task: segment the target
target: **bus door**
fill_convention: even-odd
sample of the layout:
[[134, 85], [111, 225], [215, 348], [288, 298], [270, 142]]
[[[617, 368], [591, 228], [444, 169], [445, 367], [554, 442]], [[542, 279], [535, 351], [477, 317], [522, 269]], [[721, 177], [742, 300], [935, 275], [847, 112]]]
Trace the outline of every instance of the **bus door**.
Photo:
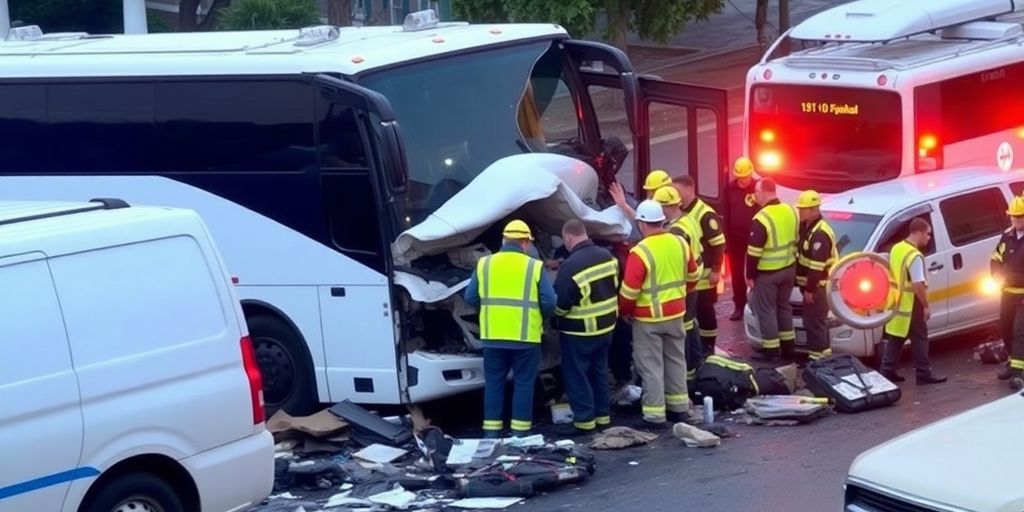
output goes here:
[[317, 282], [325, 360], [314, 365], [326, 369], [316, 377], [325, 380], [332, 401], [350, 398], [357, 403], [399, 403], [407, 387], [399, 369], [405, 364], [400, 361], [392, 311], [391, 260], [388, 248], [394, 237], [394, 209], [389, 206], [405, 188], [405, 166], [400, 134], [389, 102], [378, 93], [328, 75], [316, 75], [315, 122], [320, 166], [315, 176], [321, 192], [327, 238], [341, 261], [337, 275], [328, 283]]

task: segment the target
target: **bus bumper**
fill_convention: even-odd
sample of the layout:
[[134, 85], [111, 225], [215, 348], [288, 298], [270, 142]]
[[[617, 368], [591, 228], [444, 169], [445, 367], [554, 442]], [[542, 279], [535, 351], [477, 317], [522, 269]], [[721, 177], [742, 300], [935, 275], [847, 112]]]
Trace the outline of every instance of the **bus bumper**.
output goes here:
[[407, 356], [408, 374], [408, 395], [411, 402], [416, 403], [442, 398], [473, 390], [482, 388], [484, 383], [483, 358], [481, 354], [444, 354], [421, 351], [415, 351]]

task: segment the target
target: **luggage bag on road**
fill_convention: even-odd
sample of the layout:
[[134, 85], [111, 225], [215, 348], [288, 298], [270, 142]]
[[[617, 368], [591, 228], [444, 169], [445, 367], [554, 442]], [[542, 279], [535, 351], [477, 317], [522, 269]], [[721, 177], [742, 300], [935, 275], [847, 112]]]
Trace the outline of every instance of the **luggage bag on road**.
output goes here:
[[856, 413], [891, 405], [900, 400], [901, 392], [898, 387], [878, 372], [867, 367], [852, 355], [840, 354], [809, 362], [804, 371], [805, 384], [815, 395], [830, 398], [835, 402], [835, 410], [845, 413]]

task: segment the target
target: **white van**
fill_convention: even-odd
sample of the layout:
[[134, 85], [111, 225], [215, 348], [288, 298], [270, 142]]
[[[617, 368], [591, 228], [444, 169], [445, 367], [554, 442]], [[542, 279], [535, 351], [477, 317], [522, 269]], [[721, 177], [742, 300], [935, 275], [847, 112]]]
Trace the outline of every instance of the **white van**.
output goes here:
[[1024, 445], [1014, 442], [1024, 424], [1024, 396], [1016, 393], [1004, 398], [928, 425], [872, 448], [859, 455], [851, 465], [844, 488], [844, 512], [859, 512], [880, 510], [950, 512], [1016, 512], [1024, 510], [1024, 488], [1021, 484], [1020, 468], [1024, 455]]
[[[1024, 170], [1002, 171], [996, 168], [978, 167], [939, 171], [899, 178], [824, 197], [821, 209], [823, 216], [834, 229], [840, 256], [859, 251], [868, 251], [886, 255], [893, 245], [906, 237], [910, 221], [918, 216], [932, 225], [933, 235], [929, 247], [922, 251], [925, 257], [931, 314], [928, 324], [931, 337], [938, 339], [996, 323], [999, 313], [999, 290], [991, 286], [989, 262], [1001, 233], [1010, 226], [1006, 212], [1010, 198], [1024, 192]], [[861, 330], [844, 325], [830, 313], [829, 326], [833, 352], [871, 358], [877, 353], [883, 329]], [[801, 322], [802, 297], [795, 287], [792, 297], [797, 349], [806, 349], [806, 335]], [[761, 337], [756, 318], [748, 305], [744, 320], [747, 341], [756, 348], [761, 348]]]
[[117, 511], [218, 512], [243, 510], [261, 502], [273, 489], [273, 438], [265, 429], [260, 377], [239, 302], [223, 262], [198, 214], [189, 210], [130, 206], [119, 200], [97, 200], [87, 203], [0, 202], [0, 439], [0, 512], [112, 512]]

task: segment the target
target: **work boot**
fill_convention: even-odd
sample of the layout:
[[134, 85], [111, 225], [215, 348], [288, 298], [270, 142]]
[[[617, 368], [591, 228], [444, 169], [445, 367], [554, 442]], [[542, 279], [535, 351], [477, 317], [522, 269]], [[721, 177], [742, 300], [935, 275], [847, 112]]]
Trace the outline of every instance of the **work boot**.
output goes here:
[[581, 429], [572, 424], [559, 424], [556, 428], [556, 433], [558, 437], [579, 437], [594, 434], [597, 429], [589, 430]]
[[997, 374], [997, 379], [1002, 381], [1010, 379], [1013, 375], [1013, 371], [1008, 362], [1001, 366]]
[[729, 317], [729, 321], [740, 321], [743, 317], [743, 311], [744, 307], [740, 306], [734, 306], [734, 311]]
[[668, 422], [653, 423], [643, 419], [638, 419], [630, 426], [635, 429], [656, 432], [662, 432], [668, 430], [669, 426]]
[[1024, 371], [1017, 369], [1011, 369], [1009, 373], [1008, 382], [1009, 380], [1009, 386], [1012, 390], [1016, 391], [1024, 389]]
[[666, 415], [667, 422], [672, 423], [688, 423], [690, 419], [690, 415], [688, 413], [680, 412], [676, 412], [668, 411]]
[[922, 376], [921, 375], [917, 376], [916, 381], [918, 385], [923, 385], [943, 383], [949, 379], [944, 376], [937, 376], [931, 372], [930, 374]]
[[494, 430], [485, 430], [483, 434], [483, 439], [498, 439], [502, 438], [502, 431]]
[[890, 381], [895, 383], [904, 382], [906, 379], [898, 374], [897, 372], [893, 371], [887, 371], [881, 370], [880, 372], [884, 377]]
[[782, 359], [780, 349], [764, 349], [759, 353], [752, 356], [752, 359], [763, 362], [778, 363], [782, 362]]

